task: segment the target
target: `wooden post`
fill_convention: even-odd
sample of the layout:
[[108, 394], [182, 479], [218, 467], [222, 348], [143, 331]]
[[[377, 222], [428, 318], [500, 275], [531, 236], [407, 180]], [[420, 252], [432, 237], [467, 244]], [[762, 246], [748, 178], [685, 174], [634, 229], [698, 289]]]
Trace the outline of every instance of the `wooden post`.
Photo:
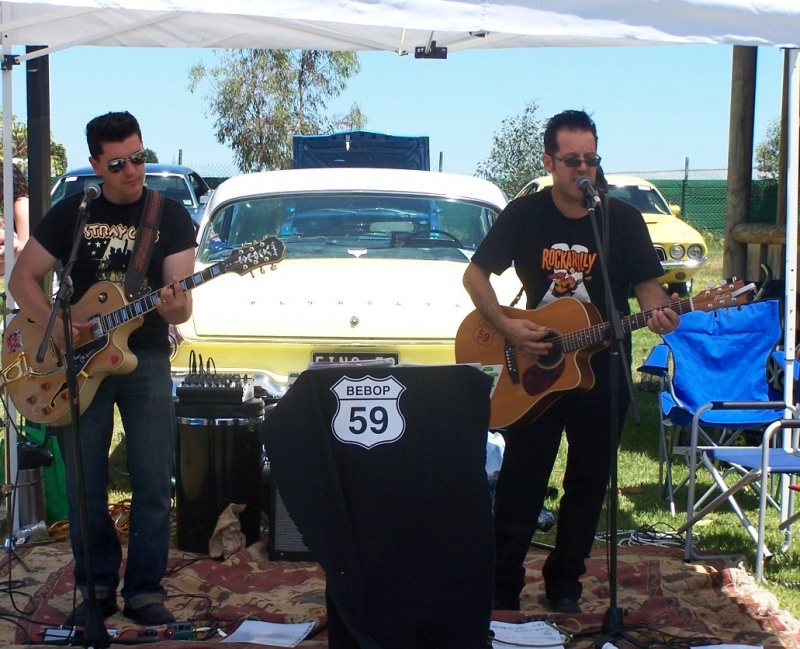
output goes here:
[[757, 48], [748, 46], [734, 46], [733, 51], [729, 137], [727, 202], [723, 256], [723, 275], [728, 278], [733, 276], [746, 278], [747, 249], [745, 245], [736, 242], [733, 236], [733, 230], [738, 224], [749, 222], [754, 134], [754, 115]]

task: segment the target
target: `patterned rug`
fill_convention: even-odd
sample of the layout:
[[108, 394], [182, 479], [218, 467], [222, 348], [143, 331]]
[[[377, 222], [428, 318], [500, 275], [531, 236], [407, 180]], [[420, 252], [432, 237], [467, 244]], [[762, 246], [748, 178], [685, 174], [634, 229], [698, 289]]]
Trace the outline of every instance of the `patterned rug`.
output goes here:
[[[665, 641], [672, 634], [688, 645], [726, 643], [790, 649], [800, 649], [800, 622], [778, 609], [774, 596], [756, 585], [747, 571], [733, 563], [685, 564], [680, 550], [645, 547], [619, 549], [617, 577], [617, 607], [624, 612], [622, 630], [632, 629], [628, 638]], [[184, 648], [222, 640], [218, 629], [230, 634], [246, 619], [280, 623], [313, 621], [316, 629], [298, 647], [327, 647], [324, 574], [316, 563], [270, 561], [262, 544], [256, 544], [222, 561], [172, 550], [166, 582], [168, 607], [185, 627], [170, 631], [162, 627], [143, 638], [138, 627], [120, 613], [106, 619], [105, 627], [122, 641], [151, 640]], [[0, 573], [0, 645], [42, 644], [44, 630], [62, 625], [73, 604], [72, 558], [66, 543], [18, 546], [17, 553], [29, 571], [12, 555], [4, 556]], [[573, 646], [592, 648], [610, 605], [606, 558], [597, 551], [590, 561], [581, 604], [585, 613], [556, 620], [578, 638]], [[497, 621], [518, 622], [547, 617], [540, 601], [543, 592], [540, 573], [545, 554], [532, 549], [526, 562], [527, 580], [520, 613], [495, 612]], [[620, 637], [613, 642], [622, 649], [627, 641]]]

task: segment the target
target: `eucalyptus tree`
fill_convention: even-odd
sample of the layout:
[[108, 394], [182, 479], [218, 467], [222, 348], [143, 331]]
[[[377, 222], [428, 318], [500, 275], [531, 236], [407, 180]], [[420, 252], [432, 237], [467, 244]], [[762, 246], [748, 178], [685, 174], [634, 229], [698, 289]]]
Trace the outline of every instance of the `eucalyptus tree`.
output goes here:
[[358, 105], [354, 103], [345, 115], [328, 115], [328, 104], [345, 91], [349, 79], [360, 71], [360, 62], [356, 53], [303, 50], [236, 49], [218, 52], [218, 63], [210, 67], [201, 62], [190, 69], [190, 92], [204, 91], [209, 113], [213, 116], [216, 140], [232, 149], [237, 166], [243, 172], [289, 168], [292, 163], [292, 136], [358, 129], [362, 128], [366, 120]]

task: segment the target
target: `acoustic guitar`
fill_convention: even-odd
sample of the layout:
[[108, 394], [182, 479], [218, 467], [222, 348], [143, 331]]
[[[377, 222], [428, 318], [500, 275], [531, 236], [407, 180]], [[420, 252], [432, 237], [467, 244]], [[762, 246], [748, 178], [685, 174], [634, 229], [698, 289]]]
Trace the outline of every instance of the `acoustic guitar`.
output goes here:
[[[153, 291], [128, 303], [121, 287], [111, 282], [103, 281], [92, 286], [78, 302], [70, 307], [72, 320], [76, 322], [92, 322], [93, 326], [84, 332], [74, 348], [73, 359], [77, 376], [80, 413], [84, 412], [91, 402], [101, 381], [109, 375], [131, 373], [139, 362], [127, 345], [130, 334], [142, 324], [144, 315], [154, 309], [159, 290]], [[8, 324], [3, 334], [1, 386], [5, 388], [18, 411], [29, 421], [60, 426], [68, 424], [72, 420], [67, 379], [67, 358], [50, 337], [42, 363], [36, 359], [46, 324], [35, 322], [21, 310]], [[275, 237], [267, 237], [257, 243], [248, 244], [232, 251], [227, 258], [179, 281], [183, 290], [187, 291], [232, 270], [243, 276], [262, 266], [280, 263], [284, 254], [284, 243]]]
[[[550, 329], [544, 340], [552, 343], [552, 347], [546, 356], [535, 359], [518, 352], [477, 310], [470, 313], [461, 324], [455, 337], [455, 354], [457, 363], [475, 363], [495, 379], [491, 400], [490, 428], [511, 428], [525, 425], [533, 421], [560, 397], [573, 390], [590, 390], [596, 381], [590, 366], [590, 359], [596, 352], [610, 344], [612, 331], [610, 322], [603, 322], [595, 305], [565, 296], [538, 309], [528, 310], [503, 307], [508, 317], [525, 319]], [[751, 298], [753, 284], [744, 285], [741, 279], [702, 292], [694, 297], [672, 302], [667, 305], [679, 314], [695, 310], [707, 311], [747, 303]], [[651, 310], [621, 318], [622, 327], [625, 334], [646, 326], [651, 314]]]

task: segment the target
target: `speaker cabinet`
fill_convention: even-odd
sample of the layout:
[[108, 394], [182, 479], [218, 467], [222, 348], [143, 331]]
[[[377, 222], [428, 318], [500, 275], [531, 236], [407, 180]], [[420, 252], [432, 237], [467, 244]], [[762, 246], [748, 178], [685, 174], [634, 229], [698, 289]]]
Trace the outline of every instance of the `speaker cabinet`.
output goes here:
[[278, 489], [273, 480], [270, 479], [269, 524], [268, 548], [270, 560], [303, 561], [313, 561], [311, 554], [306, 546], [300, 533], [290, 516], [281, 497]]

